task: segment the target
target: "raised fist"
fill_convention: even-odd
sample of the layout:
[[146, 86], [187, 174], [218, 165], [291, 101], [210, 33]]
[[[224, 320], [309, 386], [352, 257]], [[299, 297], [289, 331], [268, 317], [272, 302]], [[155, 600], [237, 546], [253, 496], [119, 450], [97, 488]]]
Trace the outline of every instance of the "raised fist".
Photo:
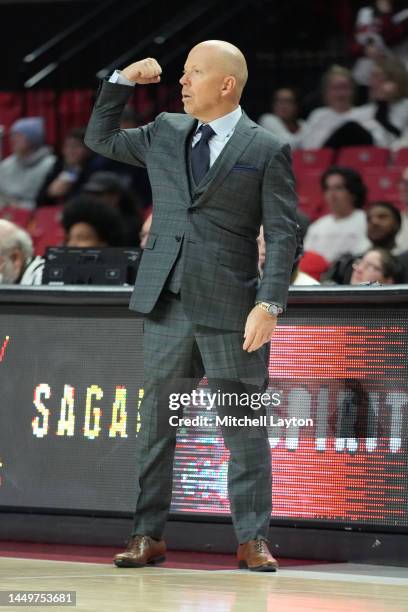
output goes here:
[[140, 84], [159, 83], [162, 70], [160, 66], [156, 60], [152, 58], [147, 58], [131, 64], [121, 71], [122, 76], [135, 83]]

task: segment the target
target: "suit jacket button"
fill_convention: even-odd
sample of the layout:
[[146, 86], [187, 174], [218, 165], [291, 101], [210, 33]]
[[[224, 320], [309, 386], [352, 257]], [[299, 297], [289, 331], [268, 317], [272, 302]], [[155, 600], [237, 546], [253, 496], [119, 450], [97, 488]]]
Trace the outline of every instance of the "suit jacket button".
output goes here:
[[176, 237], [175, 235], [175, 240], [178, 242], [182, 241], [181, 240], [181, 236], [177, 235]]

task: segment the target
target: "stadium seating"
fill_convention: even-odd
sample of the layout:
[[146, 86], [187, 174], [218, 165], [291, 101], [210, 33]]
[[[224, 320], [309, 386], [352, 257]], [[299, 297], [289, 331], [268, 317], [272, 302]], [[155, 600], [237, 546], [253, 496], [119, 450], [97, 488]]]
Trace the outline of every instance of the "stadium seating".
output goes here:
[[357, 147], [343, 147], [339, 151], [336, 163], [340, 166], [350, 167], [361, 172], [370, 167], [374, 168], [385, 167], [389, 161], [390, 153], [388, 149], [374, 146], [361, 146]]
[[334, 154], [332, 149], [326, 148], [321, 149], [299, 150], [294, 150], [292, 154], [294, 173], [299, 176], [306, 172], [312, 171], [318, 171], [323, 172], [333, 161]]
[[408, 147], [401, 149], [394, 154], [393, 162], [393, 166], [397, 167], [401, 169], [408, 167]]
[[376, 168], [372, 167], [367, 169], [363, 173], [363, 179], [368, 189], [368, 201], [371, 202], [380, 200], [387, 201], [399, 206], [399, 191], [400, 169], [395, 167], [383, 168], [384, 167]]
[[23, 228], [27, 227], [32, 217], [32, 211], [30, 210], [20, 208], [13, 206], [7, 206], [0, 209], [0, 218], [10, 221]]
[[41, 207], [35, 211], [27, 229], [30, 233], [32, 237], [36, 255], [43, 255], [47, 246], [57, 246], [62, 244], [64, 240], [64, 231], [61, 224], [61, 217], [63, 206], [52, 206], [48, 207]]

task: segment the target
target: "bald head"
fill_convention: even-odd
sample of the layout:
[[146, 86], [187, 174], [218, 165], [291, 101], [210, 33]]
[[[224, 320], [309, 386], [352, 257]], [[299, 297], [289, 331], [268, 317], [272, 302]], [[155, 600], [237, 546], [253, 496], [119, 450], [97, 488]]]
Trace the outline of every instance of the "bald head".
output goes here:
[[229, 113], [238, 106], [248, 75], [245, 57], [237, 47], [225, 41], [211, 40], [199, 43], [191, 49], [184, 67], [184, 73], [181, 79], [183, 101], [186, 112], [192, 115], [203, 122], [207, 122]]
[[241, 95], [248, 78], [248, 74], [247, 65], [245, 57], [238, 47], [228, 42], [219, 40], [209, 40], [200, 43], [193, 48], [190, 52], [199, 51], [208, 55], [209, 59], [213, 62], [215, 67], [222, 72], [225, 77], [232, 76], [237, 80], [237, 94], [239, 99]]

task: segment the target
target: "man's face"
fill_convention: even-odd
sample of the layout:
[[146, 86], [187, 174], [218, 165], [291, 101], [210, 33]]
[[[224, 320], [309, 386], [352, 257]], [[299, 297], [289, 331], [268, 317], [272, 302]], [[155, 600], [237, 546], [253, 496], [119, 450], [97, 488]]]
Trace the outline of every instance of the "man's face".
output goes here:
[[348, 190], [346, 186], [344, 177], [340, 174], [335, 174], [327, 176], [323, 190], [324, 192], [324, 197], [332, 213], [335, 215], [343, 216], [349, 214], [352, 210], [354, 206], [352, 194]]
[[296, 119], [298, 111], [296, 99], [294, 93], [289, 89], [282, 88], [276, 92], [274, 99], [273, 110], [274, 114], [280, 118], [285, 121], [290, 121]]
[[0, 253], [0, 284], [14, 284], [18, 279], [21, 273], [24, 262], [24, 259], [21, 252], [16, 249], [15, 248], [12, 252]]
[[353, 88], [350, 79], [343, 75], [333, 75], [329, 81], [325, 93], [326, 101], [327, 105], [336, 107], [338, 106], [349, 107], [352, 105], [353, 93]]
[[204, 122], [210, 121], [222, 115], [216, 115], [221, 111], [224, 100], [222, 92], [225, 77], [217, 66], [214, 60], [214, 54], [211, 54], [211, 50], [197, 47], [192, 50], [187, 58], [183, 74], [179, 81], [182, 86], [182, 99], [185, 112]]
[[384, 284], [393, 284], [393, 278], [386, 278], [384, 275], [383, 265], [380, 253], [374, 251], [370, 251], [365, 254], [363, 258], [356, 260], [353, 264], [353, 271], [350, 282], [351, 285], [356, 285], [367, 282], [378, 282]]
[[64, 143], [62, 151], [64, 159], [68, 166], [75, 166], [83, 164], [90, 155], [89, 149], [77, 138], [67, 137]]
[[382, 243], [395, 238], [399, 228], [395, 218], [391, 211], [384, 207], [380, 206], [372, 206], [367, 212], [367, 237], [374, 243]]
[[24, 155], [30, 153], [33, 149], [33, 148], [25, 136], [21, 133], [15, 132], [10, 135], [10, 143], [12, 152], [17, 155]]

